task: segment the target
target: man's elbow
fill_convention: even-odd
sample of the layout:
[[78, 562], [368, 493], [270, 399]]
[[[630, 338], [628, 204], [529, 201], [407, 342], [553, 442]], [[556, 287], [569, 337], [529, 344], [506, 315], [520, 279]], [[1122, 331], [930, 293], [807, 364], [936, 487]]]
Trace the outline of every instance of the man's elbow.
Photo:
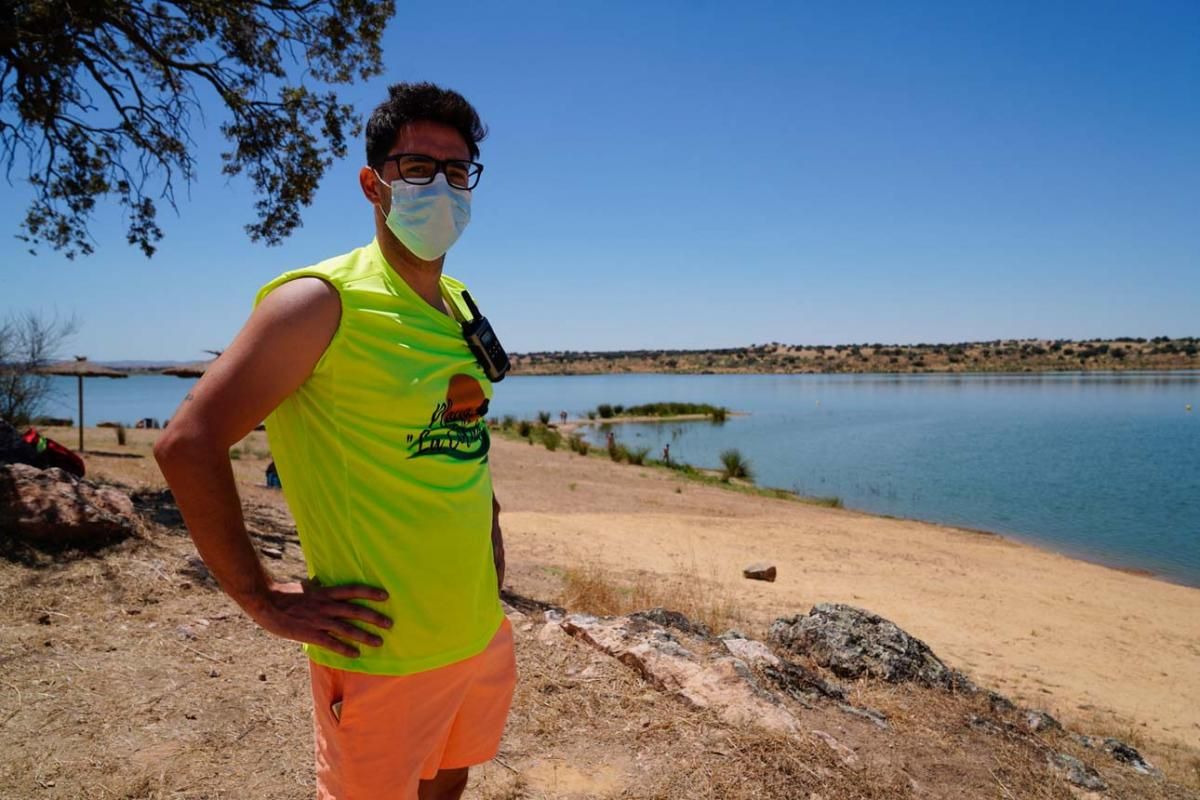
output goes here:
[[181, 463], [191, 461], [211, 448], [211, 444], [200, 432], [189, 430], [181, 425], [168, 428], [159, 438], [153, 448], [154, 458], [164, 474]]
[[160, 469], [166, 473], [171, 465], [177, 460], [181, 445], [181, 439], [172, 429], [168, 429], [158, 438], [153, 447], [153, 456]]

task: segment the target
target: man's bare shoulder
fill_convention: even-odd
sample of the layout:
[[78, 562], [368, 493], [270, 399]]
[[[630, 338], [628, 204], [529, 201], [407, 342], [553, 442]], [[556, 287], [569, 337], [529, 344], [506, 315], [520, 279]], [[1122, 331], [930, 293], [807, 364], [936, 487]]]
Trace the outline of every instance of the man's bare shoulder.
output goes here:
[[300, 276], [285, 282], [276, 287], [265, 296], [257, 308], [272, 316], [289, 317], [296, 314], [326, 316], [332, 316], [335, 322], [340, 315], [341, 303], [337, 289], [329, 282], [321, 278], [313, 276]]
[[[332, 339], [341, 322], [342, 307], [337, 288], [319, 277], [299, 276], [276, 287], [259, 303], [246, 327], [248, 348], [256, 352], [266, 352], [268, 360], [281, 360], [303, 369], [305, 375], [313, 368]], [[291, 370], [287, 370], [289, 380], [295, 378]]]

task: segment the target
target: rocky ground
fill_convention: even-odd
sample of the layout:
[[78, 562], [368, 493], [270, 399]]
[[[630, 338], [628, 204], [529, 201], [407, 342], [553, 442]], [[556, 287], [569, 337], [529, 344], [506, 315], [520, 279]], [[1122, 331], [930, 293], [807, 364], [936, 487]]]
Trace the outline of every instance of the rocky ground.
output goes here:
[[[598, 617], [607, 577], [601, 569], [555, 584], [544, 564], [513, 563], [505, 598], [516, 636], [520, 682], [499, 758], [473, 772], [468, 798], [503, 798], [1197, 798], [1186, 771], [1146, 761], [1133, 743], [1063, 728], [1047, 713], [1013, 704], [938, 658], [934, 651], [881, 616], [838, 602], [793, 609], [761, 632], [717, 629], [666, 608]], [[54, 516], [84, 520], [97, 516], [83, 507], [98, 493], [65, 477], [25, 474], [0, 466], [0, 496], [10, 509], [0, 539], [0, 798], [161, 800], [167, 798], [307, 798], [313, 795], [310, 710], [305, 661], [296, 646], [261, 633], [219, 592], [183, 530], [170, 496], [155, 485], [146, 461], [132, 458], [96, 472], [135, 509], [128, 532], [105, 535], [97, 548], [74, 536], [56, 542], [24, 534]], [[275, 494], [260, 487], [259, 439], [244, 443], [235, 466], [243, 485], [248, 524], [269, 567], [279, 576], [302, 576], [304, 567], [290, 519]], [[39, 499], [73, 497], [71, 515]], [[51, 476], [59, 486], [36, 494]]]

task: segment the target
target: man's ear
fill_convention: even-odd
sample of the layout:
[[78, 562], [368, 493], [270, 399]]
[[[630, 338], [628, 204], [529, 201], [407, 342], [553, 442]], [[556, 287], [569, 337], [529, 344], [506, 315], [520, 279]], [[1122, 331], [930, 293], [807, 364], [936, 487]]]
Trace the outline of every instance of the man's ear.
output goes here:
[[387, 190], [387, 186], [381, 180], [370, 166], [363, 166], [359, 173], [360, 187], [364, 196], [371, 204], [381, 208], [385, 214], [390, 204], [390, 195]]

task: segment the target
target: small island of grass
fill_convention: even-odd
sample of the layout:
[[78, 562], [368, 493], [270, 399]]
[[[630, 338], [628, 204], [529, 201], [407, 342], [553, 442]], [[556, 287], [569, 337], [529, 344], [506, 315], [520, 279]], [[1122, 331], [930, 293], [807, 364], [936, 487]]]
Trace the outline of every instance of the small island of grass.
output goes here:
[[606, 404], [600, 404], [595, 411], [587, 413], [589, 419], [599, 418], [605, 420], [611, 420], [619, 418], [644, 418], [675, 419], [687, 417], [707, 417], [719, 422], [725, 420], [729, 413], [727, 408], [704, 403], [664, 402], [657, 402], [630, 406]]

